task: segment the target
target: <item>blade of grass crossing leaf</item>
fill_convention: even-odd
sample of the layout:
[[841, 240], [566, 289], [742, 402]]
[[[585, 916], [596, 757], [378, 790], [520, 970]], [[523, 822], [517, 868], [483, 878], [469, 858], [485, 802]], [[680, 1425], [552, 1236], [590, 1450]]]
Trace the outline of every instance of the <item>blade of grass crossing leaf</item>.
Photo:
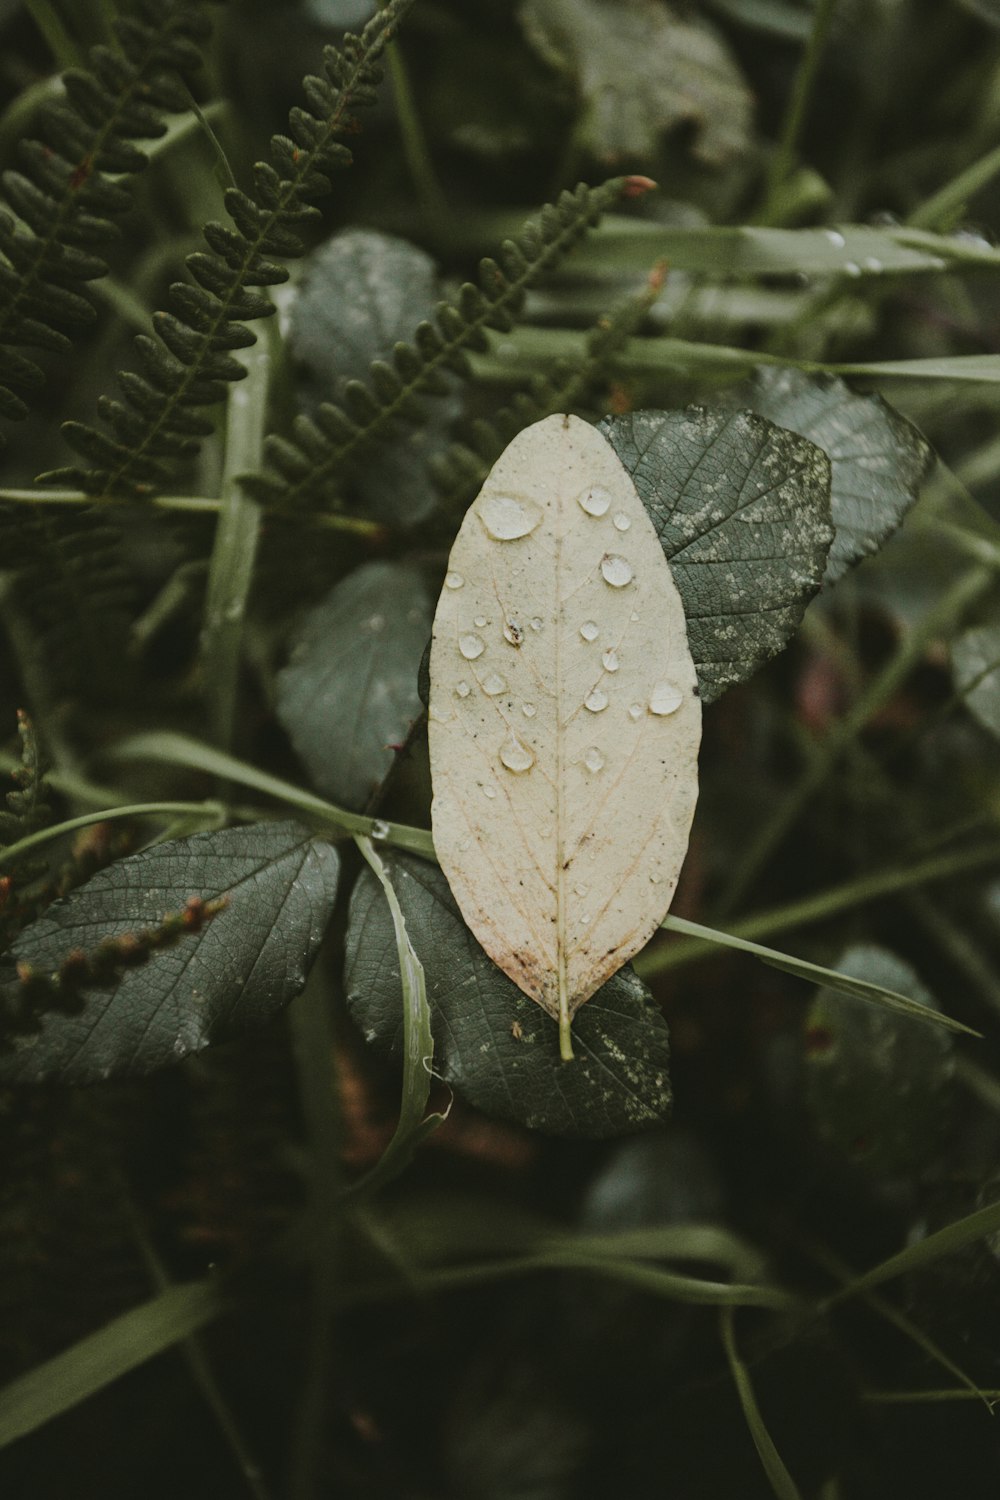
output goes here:
[[738, 1397], [753, 1441], [770, 1484], [778, 1500], [802, 1500], [802, 1495], [781, 1458], [767, 1429], [757, 1403], [747, 1367], [740, 1356], [735, 1343], [733, 1307], [723, 1307], [720, 1312], [720, 1325], [722, 1340]]
[[41, 829], [0, 850], [0, 869], [12, 867], [31, 850], [83, 828], [108, 821], [129, 818], [156, 817], [194, 819], [198, 826], [222, 827], [226, 818], [226, 810], [222, 803], [215, 801], [200, 802], [154, 802], [104, 808]]
[[794, 957], [735, 936], [682, 918], [668, 916], [662, 924], [666, 929], [750, 954], [766, 964], [814, 984], [821, 984], [838, 991], [885, 1007], [920, 1021], [975, 1036], [981, 1034], [949, 1016], [933, 1011], [904, 995], [871, 982], [857, 979], [820, 965]]
[[48, 1360], [8, 1384], [0, 1393], [0, 1447], [38, 1428], [213, 1320], [225, 1309], [220, 1287], [209, 1280], [173, 1286], [115, 1319], [60, 1354]]
[[356, 839], [359, 850], [381, 884], [392, 915], [403, 994], [403, 1039], [404, 1063], [401, 1105], [397, 1129], [377, 1165], [348, 1191], [353, 1195], [375, 1191], [405, 1167], [423, 1138], [444, 1121], [445, 1115], [437, 1114], [424, 1118], [430, 1088], [431, 1074], [430, 1068], [434, 1047], [423, 967], [409, 939], [404, 916], [394, 889], [382, 862], [369, 839], [359, 835]]

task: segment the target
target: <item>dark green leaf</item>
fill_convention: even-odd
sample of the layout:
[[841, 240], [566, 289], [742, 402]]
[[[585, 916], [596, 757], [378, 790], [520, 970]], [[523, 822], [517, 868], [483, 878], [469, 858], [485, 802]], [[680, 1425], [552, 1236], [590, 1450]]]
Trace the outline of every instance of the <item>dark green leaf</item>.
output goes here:
[[[552, 1134], [584, 1138], [601, 1138], [634, 1132], [665, 1119], [670, 1108], [669, 1057], [666, 1024], [646, 989], [628, 967], [622, 969], [577, 1013], [573, 1029], [575, 1062], [560, 1061], [557, 1025], [492, 963], [462, 920], [444, 876], [436, 866], [411, 856], [387, 852], [383, 857], [406, 921], [409, 936], [424, 968], [435, 1045], [434, 1070], [483, 1112]], [[347, 940], [346, 985], [349, 1008], [366, 1039], [399, 1057], [402, 1031], [402, 994], [391, 917], [375, 877], [366, 869], [352, 892]]]
[[785, 646], [821, 582], [833, 532], [830, 520], [830, 464], [825, 454], [812, 443], [749, 412], [729, 413], [692, 408], [685, 411], [645, 411], [606, 419], [599, 425], [631, 476], [658, 533], [684, 604], [691, 653], [696, 664], [703, 702], [713, 702], [728, 687], [749, 677], [761, 664]]
[[127, 974], [112, 990], [91, 990], [79, 1015], [48, 1014], [38, 1034], [17, 1039], [15, 1051], [0, 1055], [0, 1082], [37, 1082], [50, 1076], [81, 1084], [119, 1075], [140, 1075], [269, 1020], [301, 991], [335, 901], [339, 864], [336, 850], [297, 824], [286, 822], [238, 827], [161, 844], [110, 865], [22, 932], [0, 972], [0, 994], [18, 984], [13, 965], [23, 961], [39, 971], [55, 970], [71, 950], [95, 948], [104, 937], [127, 934], [158, 924], [167, 912], [180, 910], [189, 896], [229, 897], [230, 906], [210, 924]]
[[[947, 1031], [821, 988], [810, 1010], [804, 1033], [807, 1102], [820, 1134], [845, 1156], [880, 1175], [918, 1169], [933, 1159], [947, 1112], [947, 1095], [954, 1067], [954, 1041]], [[934, 1010], [940, 1009], [912, 969], [894, 954], [874, 945], [857, 945], [843, 954], [836, 967], [848, 975], [893, 989]]]
[[525, 0], [519, 13], [529, 39], [550, 63], [574, 74], [581, 98], [581, 115], [577, 129], [580, 144], [604, 162], [648, 159], [657, 151], [661, 134], [683, 123], [695, 126], [693, 153], [707, 164], [721, 165], [747, 149], [751, 123], [751, 97], [740, 72], [719, 33], [708, 22], [695, 18], [681, 18], [654, 0], [624, 0], [613, 6], [598, 0]]
[[932, 451], [919, 432], [879, 396], [856, 395], [839, 378], [827, 375], [809, 375], [791, 368], [761, 367], [738, 401], [777, 425], [797, 433], [825, 451], [831, 462], [831, 510], [835, 531], [825, 577], [827, 584], [835, 581], [862, 558], [875, 552], [896, 528], [917, 498], [918, 488], [933, 462]]
[[362, 808], [392, 762], [394, 745], [401, 743], [421, 709], [416, 677], [431, 625], [431, 606], [423, 579], [415, 569], [400, 563], [379, 562], [366, 564], [335, 585], [323, 601], [308, 612], [293, 641], [290, 662], [278, 676], [277, 713], [317, 787], [325, 795], [351, 808]]
[[[368, 384], [370, 367], [375, 360], [391, 361], [396, 343], [412, 338], [415, 325], [432, 314], [441, 296], [435, 266], [429, 255], [403, 239], [373, 231], [350, 229], [334, 236], [310, 258], [308, 271], [292, 309], [288, 335], [292, 354], [302, 373], [301, 394], [307, 411], [313, 412], [319, 401], [342, 398], [343, 386], [350, 379]], [[438, 500], [426, 470], [426, 454], [444, 443], [447, 427], [457, 414], [461, 402], [455, 397], [418, 404], [424, 417], [413, 429], [400, 429], [393, 442], [366, 451], [364, 459], [351, 469], [351, 478], [373, 517], [390, 522], [416, 522], [429, 513]]]

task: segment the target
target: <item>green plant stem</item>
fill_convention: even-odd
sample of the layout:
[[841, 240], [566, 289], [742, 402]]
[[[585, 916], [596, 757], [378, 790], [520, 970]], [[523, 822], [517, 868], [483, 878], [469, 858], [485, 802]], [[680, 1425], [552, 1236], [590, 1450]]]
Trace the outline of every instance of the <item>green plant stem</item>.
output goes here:
[[310, 1256], [310, 1311], [291, 1451], [288, 1493], [298, 1500], [309, 1500], [318, 1493], [318, 1477], [329, 1409], [334, 1324], [342, 1278], [342, 1257], [339, 1228], [344, 1219], [341, 1203], [344, 1188], [341, 1158], [341, 1124], [336, 1085], [336, 1057], [329, 1008], [329, 971], [321, 954], [302, 993], [289, 1012], [293, 1056], [298, 1079], [300, 1104], [306, 1133], [308, 1198], [307, 1221]]
[[[387, 530], [383, 524], [364, 518], [335, 513], [310, 512], [300, 518], [300, 524], [349, 533], [371, 540], [382, 540]], [[93, 497], [81, 491], [9, 488], [0, 490], [0, 502], [38, 505], [93, 506]], [[222, 512], [226, 506], [223, 499], [201, 496], [161, 495], [143, 501], [142, 505], [173, 512], [214, 515]], [[275, 513], [265, 509], [265, 514]]]
[[856, 740], [870, 720], [897, 691], [933, 641], [948, 632], [992, 584], [992, 572], [980, 566], [962, 575], [938, 604], [902, 642], [897, 652], [845, 717], [828, 734], [811, 763], [772, 814], [743, 857], [721, 899], [715, 916], [724, 916], [738, 904], [833, 769], [842, 754]]
[[[730, 935], [745, 939], [759, 939], [825, 920], [883, 897], [1000, 863], [1000, 842], [980, 848], [942, 855], [860, 877], [795, 901], [754, 913], [730, 925]], [[646, 979], [683, 964], [703, 958], [716, 951], [718, 944], [706, 940], [689, 938], [676, 940], [635, 958], [632, 965], [641, 978]]]
[[395, 100], [404, 156], [419, 200], [423, 218], [439, 230], [451, 216], [448, 201], [435, 173], [430, 153], [411, 89], [408, 74], [398, 41], [391, 41], [386, 50], [386, 62]]
[[991, 183], [1000, 172], [1000, 146], [994, 148], [964, 169], [911, 212], [905, 222], [911, 227], [936, 231], [951, 228], [965, 211], [968, 200]]
[[82, 51], [70, 35], [50, 0], [25, 0], [27, 9], [49, 47], [59, 72], [74, 67], [84, 67], [86, 62]]
[[[180, 1341], [180, 1350], [188, 1365], [194, 1381], [212, 1414], [254, 1500], [271, 1500], [261, 1469], [252, 1453], [212, 1367], [201, 1338], [192, 1331]], [[140, 1250], [158, 1292], [166, 1292], [173, 1286], [159, 1257], [136, 1216], [132, 1225]]]
[[818, 0], [810, 33], [796, 76], [776, 151], [772, 158], [768, 175], [765, 214], [768, 206], [774, 202], [793, 166], [799, 140], [821, 59], [826, 45], [836, 0]]
[[904, 1249], [852, 1280], [819, 1304], [818, 1311], [823, 1315], [834, 1307], [887, 1281], [921, 1268], [941, 1258], [1000, 1231], [1000, 1202], [993, 1202], [978, 1210], [946, 1225]]
[[0, 869], [11, 867], [32, 850], [83, 828], [107, 821], [147, 817], [194, 817], [203, 819], [208, 827], [220, 827], [225, 823], [227, 814], [224, 805], [215, 801], [197, 802], [163, 801], [133, 804], [100, 809], [41, 829], [0, 850]]
[[348, 812], [283, 779], [276, 777], [206, 744], [174, 732], [155, 732], [132, 737], [108, 751], [112, 758], [124, 760], [145, 759], [182, 766], [251, 788], [349, 835], [365, 835], [431, 859], [435, 858], [430, 831]]
[[208, 716], [213, 740], [223, 749], [231, 748], [234, 732], [244, 624], [254, 569], [261, 522], [260, 507], [245, 495], [238, 480], [242, 474], [260, 468], [267, 406], [270, 353], [266, 341], [260, 341], [252, 347], [239, 355], [247, 370], [247, 379], [230, 389], [227, 413], [226, 455], [222, 489], [222, 503], [209, 568], [202, 647]]

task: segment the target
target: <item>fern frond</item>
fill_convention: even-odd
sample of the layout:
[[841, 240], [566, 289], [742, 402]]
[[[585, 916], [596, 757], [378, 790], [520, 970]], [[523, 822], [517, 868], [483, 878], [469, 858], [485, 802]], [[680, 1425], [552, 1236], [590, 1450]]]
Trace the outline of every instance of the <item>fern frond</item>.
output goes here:
[[17, 719], [21, 755], [19, 764], [10, 772], [15, 788], [6, 794], [6, 810], [0, 810], [0, 848], [5, 848], [51, 821], [51, 810], [46, 800], [41, 758], [36, 734], [31, 719], [23, 710], [18, 710]]
[[464, 283], [455, 302], [441, 302], [434, 320], [419, 324], [412, 344], [401, 342], [395, 346], [392, 364], [377, 360], [371, 367], [370, 382], [348, 381], [341, 404], [322, 403], [313, 419], [302, 415], [296, 419], [291, 440], [273, 434], [264, 445], [271, 472], [242, 481], [252, 497], [274, 508], [288, 511], [322, 504], [342, 467], [364, 447], [384, 438], [399, 421], [420, 420], [415, 396], [447, 394], [450, 389], [445, 371], [467, 378], [471, 372], [467, 351], [488, 349], [487, 330], [509, 332], [522, 308], [528, 288], [555, 266], [622, 194], [635, 194], [637, 179], [617, 177], [596, 188], [581, 183], [527, 222], [516, 238], [504, 241], [496, 258], [484, 258], [479, 265], [479, 285]]
[[448, 510], [460, 505], [477, 492], [495, 461], [518, 432], [528, 425], [556, 412], [572, 411], [586, 404], [594, 389], [606, 380], [610, 363], [643, 320], [662, 290], [666, 267], [659, 263], [651, 272], [642, 290], [596, 321], [587, 335], [585, 357], [582, 364], [559, 359], [545, 375], [536, 375], [488, 420], [480, 418], [471, 424], [469, 443], [455, 442], [428, 462], [428, 471]]
[[230, 383], [245, 377], [245, 368], [227, 352], [257, 342], [245, 322], [273, 315], [274, 305], [268, 296], [249, 289], [283, 283], [289, 274], [278, 258], [295, 258], [305, 251], [299, 231], [320, 215], [310, 200], [330, 192], [332, 174], [352, 163], [352, 152], [337, 138], [358, 131], [357, 111], [375, 103], [382, 53], [413, 0], [390, 0], [357, 36], [346, 34], [339, 49], [328, 45], [323, 52], [323, 77], [306, 77], [303, 85], [308, 109], [296, 107], [289, 113], [289, 135], [275, 135], [270, 142], [274, 164], [259, 161], [254, 168], [254, 195], [230, 188], [223, 199], [233, 225], [210, 222], [203, 229], [208, 248], [185, 259], [193, 282], [176, 282], [169, 289], [170, 310], [153, 315], [154, 337], [140, 336], [135, 345], [143, 371], [122, 373], [119, 381], [124, 400], [104, 398], [100, 410], [113, 435], [74, 421], [63, 427], [70, 445], [93, 465], [89, 468], [67, 467], [38, 477], [45, 482], [70, 485], [102, 499], [150, 496], [172, 476], [178, 462], [190, 460], [213, 425], [195, 410], [222, 400]]
[[12, 213], [0, 212], [0, 416], [17, 421], [28, 414], [24, 394], [39, 389], [45, 380], [36, 361], [14, 351], [28, 346], [62, 354], [72, 346], [68, 335], [87, 325], [96, 316], [91, 301], [80, 291], [83, 284], [108, 273], [99, 251], [119, 236], [116, 220], [132, 206], [132, 197], [120, 177], [143, 170], [149, 159], [132, 142], [164, 135], [163, 112], [186, 110], [190, 101], [184, 83], [200, 66], [199, 44], [210, 32], [201, 0], [134, 0], [133, 14], [118, 17], [113, 23], [120, 50], [96, 45], [89, 53], [90, 71], [70, 70], [64, 76], [65, 98], [44, 105], [36, 120], [36, 136], [19, 147], [19, 169], [4, 172], [1, 186]]
[[50, 696], [86, 692], [100, 696], [112, 687], [119, 696], [123, 688], [132, 600], [132, 585], [120, 555], [120, 532], [94, 511], [13, 504], [0, 507], [0, 550], [5, 568], [16, 574], [11, 600], [24, 629], [17, 648], [29, 692], [36, 668]]

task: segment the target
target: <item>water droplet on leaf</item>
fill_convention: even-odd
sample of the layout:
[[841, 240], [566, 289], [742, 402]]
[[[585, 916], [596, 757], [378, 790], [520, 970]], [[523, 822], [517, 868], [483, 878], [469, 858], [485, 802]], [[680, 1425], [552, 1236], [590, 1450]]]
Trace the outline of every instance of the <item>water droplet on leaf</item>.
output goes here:
[[500, 748], [499, 757], [502, 764], [510, 771], [516, 774], [528, 771], [535, 762], [535, 757], [532, 751], [512, 733]]
[[683, 700], [683, 695], [680, 689], [670, 682], [660, 682], [653, 688], [649, 703], [649, 709], [652, 714], [661, 716], [673, 713], [680, 705]]
[[591, 746], [584, 755], [584, 763], [588, 770], [594, 773], [599, 772], [603, 767], [605, 763], [604, 757], [601, 751], [595, 746]]
[[522, 713], [527, 718], [531, 718], [535, 716], [536, 712], [536, 704], [529, 702], [525, 702], [522, 706]]
[[579, 633], [584, 640], [589, 642], [594, 640], [599, 635], [599, 628], [595, 622], [591, 621], [587, 621], [581, 625]]
[[542, 511], [536, 506], [510, 495], [490, 494], [483, 499], [478, 513], [488, 533], [493, 539], [501, 541], [514, 540], [526, 536], [537, 527], [542, 517]]
[[623, 587], [632, 582], [634, 576], [631, 564], [623, 557], [617, 554], [607, 553], [601, 560], [601, 573], [606, 582], [613, 587]]
[[541, 630], [543, 622], [540, 617], [533, 617], [529, 622], [531, 629], [536, 632]]
[[469, 633], [459, 637], [458, 645], [461, 655], [468, 660], [475, 660], [485, 651], [485, 644], [479, 636]]
[[583, 510], [589, 515], [596, 517], [603, 516], [610, 507], [612, 496], [607, 489], [599, 485], [590, 485], [577, 496], [578, 502]]
[[633, 703], [628, 710], [629, 717], [634, 720], [638, 720], [643, 715], [643, 708], [641, 704], [637, 703]]
[[627, 531], [631, 525], [631, 519], [625, 511], [617, 511], [613, 518], [613, 523], [616, 529], [621, 532]]
[[608, 706], [608, 696], [599, 688], [594, 688], [589, 692], [584, 701], [584, 706], [590, 711], [595, 713], [603, 711]]
[[603, 653], [602, 660], [603, 665], [606, 671], [612, 673], [617, 671], [620, 665], [620, 661], [616, 650], [610, 648]]
[[488, 622], [486, 616], [479, 614], [474, 619], [474, 623], [476, 627], [481, 629], [485, 627]]
[[506, 620], [503, 627], [503, 634], [508, 643], [519, 648], [523, 641], [524, 635], [522, 627], [512, 620]]
[[376, 819], [372, 824], [370, 838], [378, 840], [384, 839], [388, 837], [391, 831], [390, 825], [387, 821], [380, 819]]
[[491, 697], [495, 697], [505, 691], [507, 686], [506, 680], [496, 673], [491, 673], [482, 681], [482, 686], [484, 693]]
[[454, 690], [456, 695], [460, 698], [464, 698], [468, 697], [471, 691], [470, 684], [464, 680], [460, 680], [456, 685]]
[[444, 582], [447, 588], [451, 590], [456, 590], [464, 586], [464, 577], [459, 573], [454, 571], [450, 571], [446, 574]]

